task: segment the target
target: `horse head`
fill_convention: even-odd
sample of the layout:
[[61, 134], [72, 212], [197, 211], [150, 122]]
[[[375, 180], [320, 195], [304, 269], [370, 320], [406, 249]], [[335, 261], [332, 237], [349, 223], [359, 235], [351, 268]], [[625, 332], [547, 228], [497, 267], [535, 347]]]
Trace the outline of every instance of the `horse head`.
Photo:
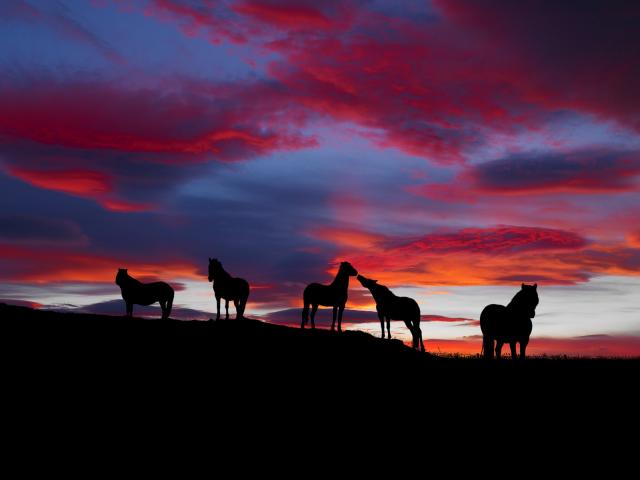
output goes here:
[[115, 279], [115, 283], [120, 286], [124, 283], [124, 281], [128, 276], [128, 270], [123, 268], [119, 268]]
[[339, 269], [339, 273], [340, 272], [348, 276], [357, 276], [358, 274], [357, 270], [348, 262], [341, 262]]
[[209, 258], [208, 277], [209, 282], [214, 280], [214, 278], [215, 274], [222, 269], [222, 265], [220, 261], [216, 259]]
[[539, 299], [537, 291], [537, 282], [532, 285], [527, 285], [522, 283], [521, 287], [520, 296], [521, 296], [522, 308], [527, 312], [528, 318], [535, 318], [535, 310], [539, 302]]
[[369, 279], [361, 275], [357, 275], [357, 278], [359, 282], [360, 282], [362, 286], [370, 290], [375, 287], [378, 283], [378, 281], [377, 280]]

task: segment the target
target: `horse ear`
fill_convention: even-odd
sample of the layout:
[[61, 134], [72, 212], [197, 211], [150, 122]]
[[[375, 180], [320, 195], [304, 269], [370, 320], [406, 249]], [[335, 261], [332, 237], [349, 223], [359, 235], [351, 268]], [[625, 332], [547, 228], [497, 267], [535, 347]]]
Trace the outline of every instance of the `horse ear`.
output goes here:
[[375, 283], [378, 283], [378, 280], [372, 280], [374, 279], [370, 280]]
[[537, 283], [534, 283], [533, 288], [536, 289], [537, 289]]
[[210, 256], [209, 258], [209, 262], [211, 263], [212, 262], [212, 258]]
[[521, 285], [522, 290], [523, 289], [525, 288], [525, 284], [523, 282]]

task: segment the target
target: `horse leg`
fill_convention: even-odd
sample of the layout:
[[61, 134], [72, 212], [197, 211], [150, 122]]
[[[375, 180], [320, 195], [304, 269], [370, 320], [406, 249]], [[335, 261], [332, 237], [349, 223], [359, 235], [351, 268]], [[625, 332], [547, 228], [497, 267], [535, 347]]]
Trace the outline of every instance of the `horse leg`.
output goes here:
[[309, 304], [305, 303], [302, 311], [301, 328], [302, 329], [304, 329], [307, 322], [308, 322], [309, 316]]
[[344, 309], [345, 309], [345, 305], [341, 305], [338, 309], [338, 332], [342, 332], [341, 326]]
[[240, 308], [240, 318], [244, 318], [244, 314], [248, 300], [248, 298], [249, 294], [247, 293], [248, 294], [241, 299]]
[[381, 333], [381, 338], [385, 339], [385, 329], [384, 325], [385, 319], [384, 315], [383, 315], [379, 312], [378, 311], [378, 316], [380, 321], [382, 334]]
[[494, 355], [494, 343], [493, 338], [489, 337], [488, 335], [484, 335], [483, 338], [483, 343], [482, 348], [485, 360], [492, 360]]
[[318, 305], [317, 304], [313, 304], [310, 316], [311, 322], [311, 328], [314, 329], [315, 329], [315, 317], [318, 307]]
[[419, 341], [420, 345], [421, 352], [425, 352], [426, 351], [425, 348], [423, 341], [421, 329], [419, 325], [415, 328], [417, 328]]
[[495, 351], [497, 360], [500, 360], [501, 358], [501, 350], [504, 342], [500, 341], [501, 340], [496, 340], [496, 342]]
[[225, 299], [226, 318], [224, 319], [228, 320], [229, 318], [228, 307], [229, 309], [229, 300], [227, 299]]
[[517, 360], [516, 342], [510, 342], [510, 346], [511, 354], [513, 360]]
[[387, 324], [387, 334], [388, 332], [387, 338], [390, 339], [391, 339], [390, 329], [390, 325], [391, 317], [387, 316], [386, 320]]
[[240, 309], [239, 304], [240, 306], [240, 301], [239, 299], [235, 299], [233, 300], [236, 311], [236, 319], [238, 319], [242, 318], [242, 316], [240, 312]]
[[528, 344], [529, 338], [525, 338], [520, 340], [520, 354], [519, 359], [523, 361], [526, 357], [526, 348]]
[[159, 303], [161, 310], [161, 319], [163, 320], [167, 318], [166, 313], [166, 301], [161, 301], [157, 302]]
[[338, 307], [337, 306], [333, 306], [332, 315], [332, 324], [331, 328], [332, 332], [334, 330], [337, 316], [337, 311]]
[[220, 318], [220, 298], [221, 297], [217, 296], [216, 297], [217, 313], [216, 318], [216, 320], [217, 322]]
[[129, 302], [127, 302], [126, 305], [126, 316], [128, 317], [132, 317], [133, 315], [133, 303]]

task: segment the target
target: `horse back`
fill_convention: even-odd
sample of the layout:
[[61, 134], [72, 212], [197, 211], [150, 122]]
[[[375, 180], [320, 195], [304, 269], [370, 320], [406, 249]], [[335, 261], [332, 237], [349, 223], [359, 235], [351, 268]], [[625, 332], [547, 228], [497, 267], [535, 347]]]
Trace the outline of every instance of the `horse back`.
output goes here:
[[303, 300], [305, 304], [312, 304], [326, 306], [334, 306], [339, 304], [346, 303], [348, 296], [346, 292], [343, 293], [333, 288], [329, 285], [325, 285], [318, 283], [311, 283], [304, 289], [303, 296]]
[[516, 315], [508, 308], [502, 305], [491, 304], [484, 308], [480, 317], [480, 326], [483, 334], [496, 339], [507, 342], [519, 341], [530, 336], [532, 329], [532, 323], [530, 319], [521, 315]]
[[172, 300], [174, 296], [174, 290], [170, 285], [164, 282], [153, 282], [151, 283], [138, 283], [130, 285], [124, 288], [121, 287], [123, 297], [126, 301], [142, 305], [149, 305], [158, 301]]
[[158, 281], [160, 282], [154, 282], [147, 284], [143, 284], [143, 287], [147, 287], [151, 290], [159, 294], [159, 295], [168, 296], [170, 295], [173, 296], [174, 290], [170, 285], [165, 282]]
[[377, 304], [378, 310], [386, 316], [395, 320], [415, 320], [420, 318], [420, 309], [418, 303], [413, 299], [409, 297], [398, 297], [394, 295], [378, 301]]
[[247, 298], [250, 290], [249, 284], [245, 279], [232, 277], [225, 281], [214, 281], [213, 286], [215, 295], [226, 300], [238, 300]]

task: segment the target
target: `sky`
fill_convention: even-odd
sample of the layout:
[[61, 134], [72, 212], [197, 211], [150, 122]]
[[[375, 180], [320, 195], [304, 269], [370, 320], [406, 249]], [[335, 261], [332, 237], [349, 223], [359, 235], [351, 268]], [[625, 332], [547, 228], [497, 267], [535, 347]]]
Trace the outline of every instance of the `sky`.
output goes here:
[[[369, 0], [48, 0], [3, 0], [0, 9], [0, 301], [49, 308], [125, 314], [115, 276], [120, 267], [142, 281], [167, 280], [176, 290], [174, 318], [207, 318], [215, 313], [215, 299], [207, 275], [208, 257], [218, 257], [227, 271], [252, 283], [247, 316], [298, 326], [304, 286], [312, 282], [330, 283], [340, 261], [349, 261], [360, 273], [419, 301], [427, 350], [444, 353], [478, 353], [481, 345], [478, 319], [485, 304], [507, 304], [523, 283], [537, 283], [540, 299], [528, 353], [555, 355], [640, 355], [640, 21], [640, 3], [627, 1]], [[380, 334], [373, 299], [352, 280], [344, 322], [348, 328]], [[401, 321], [392, 325], [393, 337], [411, 340]]]

